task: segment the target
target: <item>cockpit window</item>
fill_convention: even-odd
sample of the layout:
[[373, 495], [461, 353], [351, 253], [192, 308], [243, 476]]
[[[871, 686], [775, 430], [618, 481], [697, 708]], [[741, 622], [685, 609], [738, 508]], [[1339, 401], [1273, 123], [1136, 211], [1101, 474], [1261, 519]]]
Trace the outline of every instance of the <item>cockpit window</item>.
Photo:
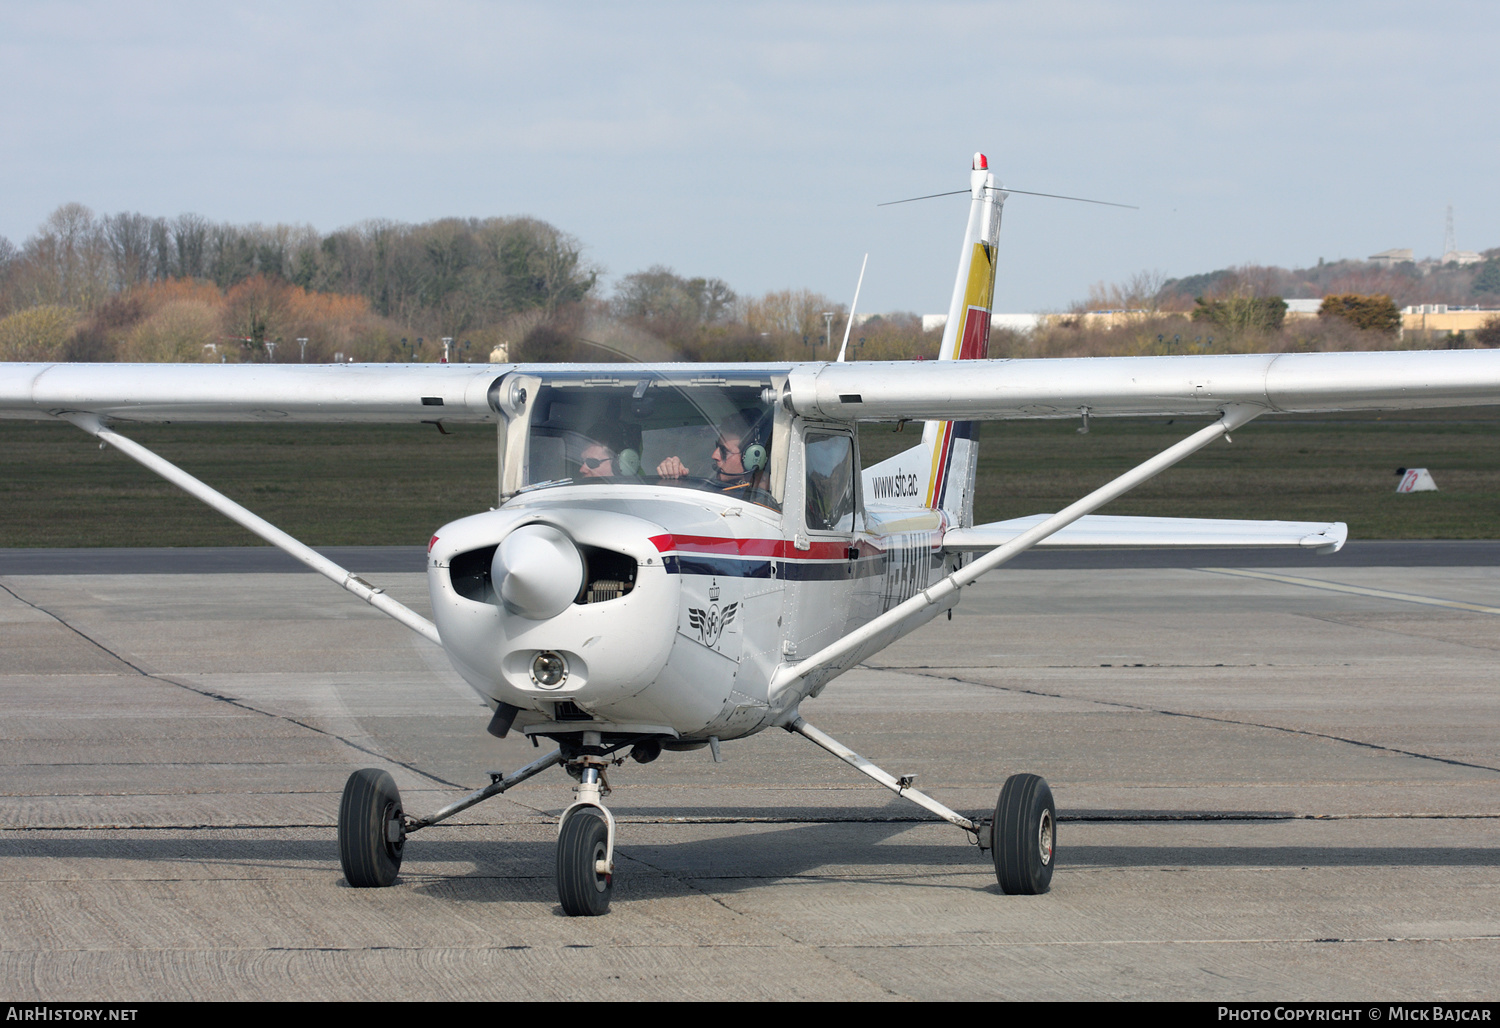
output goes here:
[[780, 511], [779, 488], [773, 487], [772, 457], [780, 437], [776, 418], [778, 392], [768, 374], [672, 375], [628, 372], [619, 374], [565, 373], [543, 377], [527, 410], [527, 448], [523, 488], [529, 490], [548, 486], [639, 483], [696, 489], [736, 496]]

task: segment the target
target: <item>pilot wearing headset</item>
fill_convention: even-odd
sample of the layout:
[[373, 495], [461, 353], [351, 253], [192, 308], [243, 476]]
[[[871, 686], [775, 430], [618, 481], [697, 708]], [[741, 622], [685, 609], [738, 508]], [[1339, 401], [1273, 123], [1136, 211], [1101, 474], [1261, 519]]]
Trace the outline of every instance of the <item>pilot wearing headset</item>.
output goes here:
[[[758, 488], [764, 488], [762, 480], [769, 461], [770, 416], [753, 410], [744, 410], [725, 418], [718, 427], [719, 438], [710, 456], [715, 470], [710, 482], [726, 493], [747, 493]], [[689, 476], [689, 470], [676, 455], [661, 462], [656, 473], [663, 478], [674, 479]]]

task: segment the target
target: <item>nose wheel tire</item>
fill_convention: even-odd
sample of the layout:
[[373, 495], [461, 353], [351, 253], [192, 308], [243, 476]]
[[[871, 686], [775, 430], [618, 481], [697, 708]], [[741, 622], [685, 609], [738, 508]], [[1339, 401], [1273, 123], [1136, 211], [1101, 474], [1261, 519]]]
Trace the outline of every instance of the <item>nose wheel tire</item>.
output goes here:
[[602, 815], [591, 807], [579, 807], [569, 814], [559, 834], [556, 855], [556, 880], [560, 904], [567, 916], [598, 916], [608, 912], [612, 892], [612, 875], [597, 868], [608, 858], [608, 827]]
[[992, 850], [997, 880], [1004, 893], [1014, 895], [1037, 895], [1048, 891], [1055, 863], [1056, 827], [1055, 805], [1047, 782], [1034, 774], [1016, 774], [1007, 780], [1000, 794], [992, 826]]
[[354, 888], [388, 887], [395, 882], [401, 863], [405, 837], [402, 807], [398, 789], [388, 772], [378, 769], [362, 769], [351, 775], [345, 786], [339, 810], [338, 839], [341, 863], [347, 882]]

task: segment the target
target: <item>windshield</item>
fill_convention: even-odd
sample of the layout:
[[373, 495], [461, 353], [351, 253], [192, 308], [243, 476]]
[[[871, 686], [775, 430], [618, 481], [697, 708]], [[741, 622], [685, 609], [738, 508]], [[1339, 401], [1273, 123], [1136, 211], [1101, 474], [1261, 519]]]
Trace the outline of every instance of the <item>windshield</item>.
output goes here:
[[670, 376], [646, 372], [602, 375], [566, 374], [544, 377], [529, 411], [524, 489], [559, 485], [644, 483], [702, 490], [735, 496], [779, 510], [779, 487], [773, 485], [773, 456], [781, 437], [776, 424], [776, 389], [767, 373]]

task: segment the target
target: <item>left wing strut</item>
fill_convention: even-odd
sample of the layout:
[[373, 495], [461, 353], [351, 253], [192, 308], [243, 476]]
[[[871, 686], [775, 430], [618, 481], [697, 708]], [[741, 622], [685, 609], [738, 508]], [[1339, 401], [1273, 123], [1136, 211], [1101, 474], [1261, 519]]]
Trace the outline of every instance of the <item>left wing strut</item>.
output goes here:
[[939, 603], [978, 578], [1212, 442], [1254, 419], [1264, 410], [1246, 405], [1227, 406], [1219, 420], [1196, 432], [981, 557], [795, 665], [785, 665], [772, 676], [771, 699], [806, 674], [847, 657], [866, 642], [924, 608]]
[[266, 540], [374, 607], [436, 644], [442, 645], [435, 625], [375, 587], [145, 447], [107, 428], [96, 415], [66, 414], [66, 419], [120, 451]]

